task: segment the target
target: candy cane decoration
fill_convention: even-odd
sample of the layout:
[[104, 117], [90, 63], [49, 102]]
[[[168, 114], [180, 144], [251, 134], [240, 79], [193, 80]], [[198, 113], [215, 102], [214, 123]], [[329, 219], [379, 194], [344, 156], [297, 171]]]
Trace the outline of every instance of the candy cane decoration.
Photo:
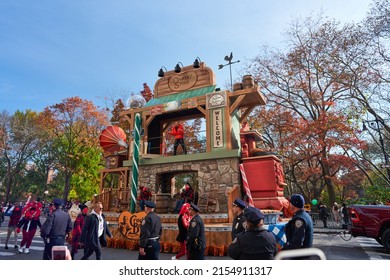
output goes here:
[[244, 168], [243, 164], [241, 164], [239, 165], [241, 174], [243, 181], [244, 188], [248, 199], [248, 206], [253, 207], [254, 207], [253, 200], [247, 179]]

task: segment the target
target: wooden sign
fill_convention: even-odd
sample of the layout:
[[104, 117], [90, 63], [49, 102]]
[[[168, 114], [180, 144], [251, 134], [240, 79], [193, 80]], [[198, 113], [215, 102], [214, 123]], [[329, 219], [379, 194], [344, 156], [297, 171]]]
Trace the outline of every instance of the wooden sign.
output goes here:
[[145, 212], [141, 212], [135, 213], [133, 214], [127, 211], [121, 213], [118, 220], [118, 228], [122, 235], [129, 239], [139, 239], [140, 235], [141, 225], [142, 221], [146, 215], [146, 213]]
[[172, 76], [169, 80], [168, 84], [169, 88], [173, 91], [182, 91], [187, 90], [194, 86], [197, 81], [198, 77], [195, 71], [189, 71], [178, 75]]
[[222, 109], [217, 109], [212, 111], [213, 132], [213, 147], [216, 148], [221, 148], [224, 146], [223, 129], [223, 122]]

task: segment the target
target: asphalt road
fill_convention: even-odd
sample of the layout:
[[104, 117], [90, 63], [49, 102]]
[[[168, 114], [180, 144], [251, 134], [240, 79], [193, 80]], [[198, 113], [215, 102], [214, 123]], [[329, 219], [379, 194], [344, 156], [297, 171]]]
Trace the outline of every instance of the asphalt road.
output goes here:
[[[349, 241], [345, 241], [338, 235], [335, 234], [342, 229], [326, 229], [316, 228], [314, 238], [314, 247], [321, 249], [325, 253], [327, 260], [386, 260], [390, 259], [390, 252], [387, 251], [373, 239], [367, 238], [353, 238]], [[11, 237], [8, 245], [9, 249], [5, 250], [4, 245], [7, 228], [4, 222], [0, 228], [0, 260], [41, 260], [44, 246], [43, 241], [38, 232], [34, 238], [29, 254], [19, 254], [13, 247], [13, 238]], [[131, 251], [124, 249], [103, 248], [102, 259], [109, 260], [137, 260], [138, 256], [138, 251]], [[229, 260], [229, 257], [222, 257], [206, 256], [206, 260]], [[173, 254], [161, 253], [159, 259], [166, 260], [170, 260]], [[81, 250], [76, 256], [76, 259], [80, 259], [82, 254]], [[20, 233], [17, 241], [19, 245], [22, 237]], [[184, 256], [181, 260], [185, 260]]]

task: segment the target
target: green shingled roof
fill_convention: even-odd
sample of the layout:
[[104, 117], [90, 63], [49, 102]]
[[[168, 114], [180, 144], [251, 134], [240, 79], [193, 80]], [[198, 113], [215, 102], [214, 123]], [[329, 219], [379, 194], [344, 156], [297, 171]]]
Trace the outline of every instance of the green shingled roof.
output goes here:
[[187, 91], [169, 95], [158, 98], [153, 98], [148, 101], [144, 106], [145, 107], [150, 107], [167, 103], [173, 101], [181, 101], [181, 100], [195, 97], [204, 95], [208, 93], [214, 92], [216, 87], [215, 85], [211, 85], [213, 86], [209, 86], [192, 90]]

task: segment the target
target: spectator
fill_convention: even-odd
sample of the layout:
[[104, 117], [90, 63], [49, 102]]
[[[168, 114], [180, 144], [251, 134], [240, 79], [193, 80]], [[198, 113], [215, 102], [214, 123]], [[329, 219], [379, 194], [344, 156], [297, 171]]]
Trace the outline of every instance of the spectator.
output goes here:
[[323, 227], [325, 228], [329, 227], [327, 225], [327, 220], [328, 216], [327, 209], [326, 205], [322, 204], [321, 204], [319, 208], [319, 216], [320, 218], [323, 222]]
[[339, 224], [340, 220], [339, 210], [340, 210], [338, 205], [337, 202], [334, 202], [334, 204], [332, 208], [332, 211], [336, 224]]
[[95, 252], [96, 256], [96, 260], [102, 260], [102, 251], [101, 247], [107, 247], [107, 241], [106, 236], [113, 237], [109, 229], [103, 213], [103, 206], [101, 202], [97, 202], [94, 206], [94, 208], [90, 214], [86, 219], [83, 227], [82, 232], [80, 239], [80, 243], [84, 246], [84, 254], [81, 260], [87, 260]]
[[341, 214], [343, 219], [344, 225], [348, 225], [349, 221], [349, 218], [348, 209], [345, 203], [342, 203]]
[[72, 245], [71, 252], [71, 258], [74, 259], [76, 253], [77, 255], [80, 244], [79, 243], [82, 231], [88, 212], [88, 207], [84, 204], [79, 204], [78, 207], [81, 211], [76, 218], [74, 224], [72, 232], [72, 236], [71, 245]]
[[[18, 203], [14, 203], [13, 209], [11, 213], [10, 218], [8, 225], [7, 237], [6, 238], [5, 245], [5, 249], [8, 250], [8, 244], [11, 233], [14, 232], [14, 248], [17, 249], [18, 249], [17, 242], [17, 233], [16, 229], [22, 214], [22, 210], [19, 206]], [[12, 208], [9, 205], [8, 209]]]

